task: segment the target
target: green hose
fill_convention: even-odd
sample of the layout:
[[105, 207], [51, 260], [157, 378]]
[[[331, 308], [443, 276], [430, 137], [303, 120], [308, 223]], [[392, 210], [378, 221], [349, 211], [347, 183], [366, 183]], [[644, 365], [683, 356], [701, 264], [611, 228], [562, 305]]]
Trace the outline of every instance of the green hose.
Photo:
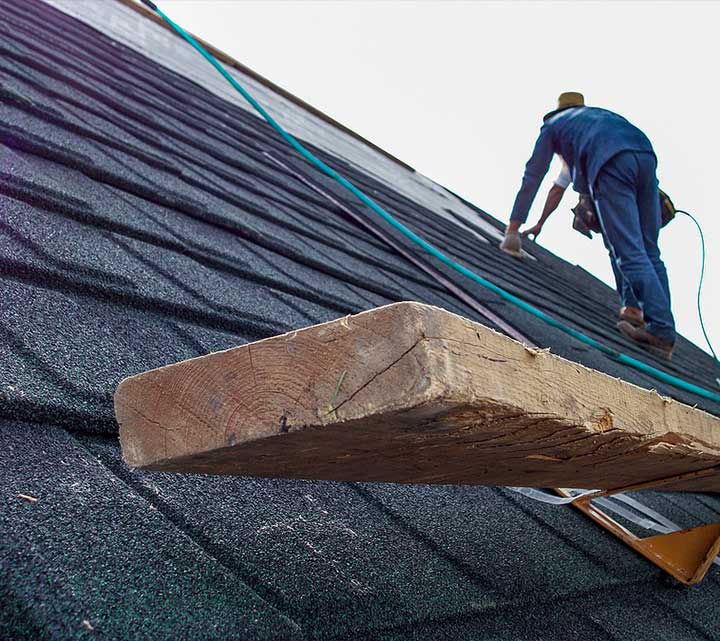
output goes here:
[[700, 224], [694, 216], [688, 212], [683, 210], [676, 210], [676, 213], [684, 214], [690, 218], [697, 228], [700, 237], [701, 245], [701, 268], [696, 302], [699, 321], [702, 332], [709, 349], [715, 360], [716, 364], [720, 367], [720, 362], [711, 342], [706, 329], [702, 313], [701, 300], [701, 295], [705, 270], [706, 255], [704, 235]]
[[511, 303], [580, 341], [598, 350], [620, 362], [645, 373], [656, 379], [715, 402], [720, 402], [720, 395], [665, 372], [627, 355], [606, 346], [580, 332], [569, 327], [451, 259], [397, 220], [374, 201], [308, 150], [280, 125], [222, 66], [218, 61], [187, 33], [167, 16], [153, 3], [148, 0], [141, 0], [159, 15], [183, 38], [205, 58], [250, 104], [282, 138], [307, 160], [347, 189], [391, 225], [435, 258]]

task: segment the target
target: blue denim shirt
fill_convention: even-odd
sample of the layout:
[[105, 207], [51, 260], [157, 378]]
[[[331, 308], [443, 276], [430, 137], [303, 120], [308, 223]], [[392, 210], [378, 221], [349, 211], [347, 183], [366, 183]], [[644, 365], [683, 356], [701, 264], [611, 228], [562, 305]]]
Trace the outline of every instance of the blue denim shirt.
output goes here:
[[532, 155], [526, 166], [521, 187], [516, 198], [510, 219], [524, 223], [527, 219], [530, 208], [554, 154], [558, 154], [564, 159], [571, 171], [575, 191], [589, 195], [602, 166], [621, 151], [637, 151], [654, 153], [652, 146], [645, 134], [620, 115], [604, 109], [593, 107], [578, 107], [564, 110], [548, 119], [542, 127]]

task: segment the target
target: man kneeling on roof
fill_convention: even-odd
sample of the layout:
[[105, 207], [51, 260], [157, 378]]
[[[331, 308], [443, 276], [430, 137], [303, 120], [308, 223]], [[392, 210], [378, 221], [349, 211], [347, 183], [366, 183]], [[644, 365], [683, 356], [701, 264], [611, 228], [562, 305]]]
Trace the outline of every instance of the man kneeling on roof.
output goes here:
[[526, 166], [521, 187], [516, 198], [501, 250], [519, 257], [521, 250], [520, 227], [527, 219], [530, 208], [554, 154], [558, 154], [566, 167], [549, 194], [540, 223], [526, 232], [538, 234], [544, 221], [555, 208], [571, 179], [575, 191], [591, 197], [605, 244], [609, 251], [618, 291], [622, 302], [621, 319], [617, 326], [621, 332], [637, 342], [657, 350], [669, 359], [672, 355], [675, 333], [667, 275], [658, 247], [658, 236], [661, 223], [658, 183], [656, 176], [657, 160], [650, 142], [644, 133], [617, 114], [604, 109], [585, 106], [582, 94], [567, 91], [559, 97], [558, 108], [546, 115], [532, 155]]

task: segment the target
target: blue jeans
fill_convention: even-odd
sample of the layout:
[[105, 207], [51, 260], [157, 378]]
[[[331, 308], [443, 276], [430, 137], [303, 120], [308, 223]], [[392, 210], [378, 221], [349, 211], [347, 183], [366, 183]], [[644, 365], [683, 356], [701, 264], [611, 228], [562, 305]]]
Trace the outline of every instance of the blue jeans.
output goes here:
[[647, 330], [658, 338], [670, 341], [675, 341], [675, 327], [670, 305], [670, 295], [666, 269], [660, 257], [658, 238], [661, 220], [655, 155], [651, 153], [626, 151], [615, 156], [602, 167], [593, 187], [593, 196], [605, 243], [609, 250], [619, 294], [624, 305], [638, 306], [643, 310]]
[[613, 255], [612, 248], [604, 234], [603, 241], [609, 253], [611, 265], [616, 284], [616, 288], [620, 297], [621, 305], [640, 308], [640, 305], [632, 290], [629, 283], [623, 276]]

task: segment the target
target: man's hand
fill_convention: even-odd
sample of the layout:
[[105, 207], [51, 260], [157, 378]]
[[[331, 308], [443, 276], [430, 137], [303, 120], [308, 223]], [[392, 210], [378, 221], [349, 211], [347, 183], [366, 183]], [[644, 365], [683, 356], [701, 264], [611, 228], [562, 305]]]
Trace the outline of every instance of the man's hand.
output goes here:
[[540, 233], [545, 222], [549, 217], [557, 208], [562, 198], [566, 188], [556, 184], [553, 184], [548, 193], [541, 217], [536, 225], [520, 233], [522, 237], [527, 237], [532, 236], [535, 241]]
[[522, 241], [519, 233], [520, 221], [514, 220], [516, 221], [511, 220], [507, 227], [502, 241], [499, 248], [506, 253], [516, 257], [522, 257]]
[[520, 232], [519, 231], [519, 229], [522, 223], [520, 221], [516, 220], [510, 220], [506, 228], [506, 234], [511, 234]]
[[535, 241], [539, 235], [542, 229], [542, 224], [538, 223], [532, 227], [525, 230], [520, 234], [524, 237], [533, 236]]

